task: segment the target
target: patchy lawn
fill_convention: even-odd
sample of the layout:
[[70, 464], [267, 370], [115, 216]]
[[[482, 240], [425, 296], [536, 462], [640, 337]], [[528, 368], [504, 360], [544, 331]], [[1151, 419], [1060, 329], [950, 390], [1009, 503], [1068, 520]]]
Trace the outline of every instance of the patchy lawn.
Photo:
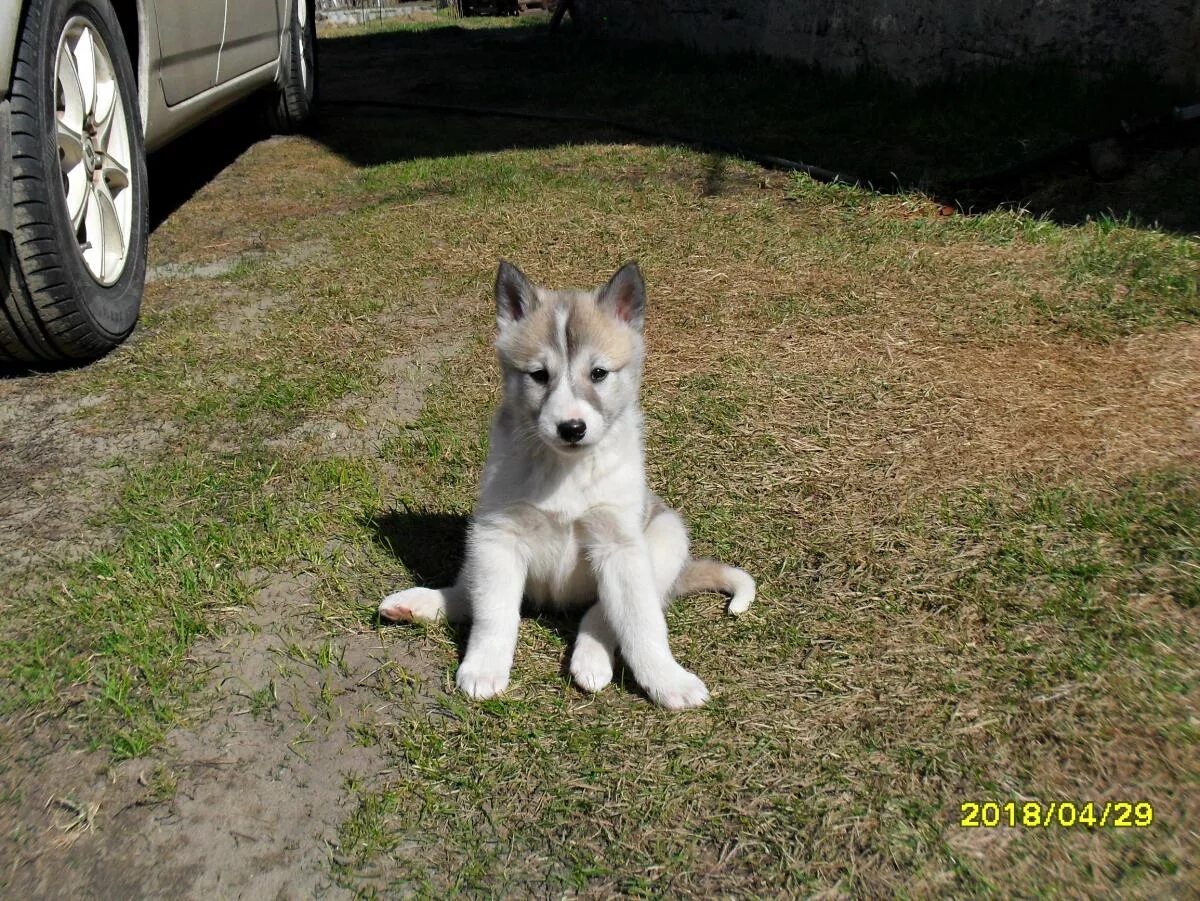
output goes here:
[[[1008, 210], [964, 217], [917, 193], [882, 195], [769, 172], [719, 154], [640, 144], [599, 128], [336, 107], [419, 38], [460, 62], [479, 52], [481, 73], [524, 51], [556, 55], [536, 29], [335, 37], [322, 44], [331, 112], [314, 137], [255, 143], [155, 231], [143, 325], [129, 345], [88, 369], [0, 381], [7, 483], [0, 499], [0, 566], [7, 572], [0, 637], [0, 790], [8, 893], [217, 894], [913, 894], [1185, 894], [1197, 887], [1200, 522], [1200, 248], [1194, 239], [1110, 218], [1070, 225]], [[491, 356], [489, 282], [501, 255], [547, 285], [595, 284], [627, 257], [640, 259], [650, 291], [646, 404], [651, 484], [689, 520], [697, 549], [745, 567], [759, 579], [760, 601], [738, 620], [713, 595], [684, 600], [668, 614], [675, 651], [713, 690], [709, 707], [680, 715], [656, 710], [625, 684], [585, 697], [562, 674], [575, 623], [547, 617], [524, 621], [510, 693], [478, 705], [451, 692], [460, 639], [450, 627], [378, 627], [373, 607], [387, 590], [453, 578], [497, 385]], [[963, 802], [1150, 802], [1155, 818], [1148, 828], [961, 828]]]

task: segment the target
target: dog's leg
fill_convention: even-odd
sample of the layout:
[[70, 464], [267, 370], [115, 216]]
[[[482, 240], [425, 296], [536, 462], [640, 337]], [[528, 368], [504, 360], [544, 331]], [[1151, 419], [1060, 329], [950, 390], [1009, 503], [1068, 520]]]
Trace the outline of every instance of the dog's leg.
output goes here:
[[662, 602], [665, 593], [658, 590], [647, 537], [640, 523], [612, 507], [595, 508], [583, 520], [585, 547], [596, 575], [600, 607], [634, 676], [653, 701], [664, 707], [678, 709], [700, 706], [708, 699], [708, 692], [702, 681], [677, 663], [671, 654]]
[[672, 590], [689, 556], [689, 537], [682, 518], [673, 510], [665, 508], [652, 518], [646, 528], [645, 534], [654, 572], [655, 585], [664, 610], [674, 598]]
[[400, 591], [387, 596], [379, 605], [378, 612], [383, 619], [395, 622], [432, 622], [443, 618], [451, 622], [464, 622], [468, 617], [467, 593], [460, 583], [451, 586], [443, 589], [416, 587]]
[[465, 656], [457, 671], [456, 682], [460, 690], [474, 698], [490, 698], [503, 692], [508, 684], [519, 629], [521, 601], [527, 573], [527, 560], [524, 549], [514, 536], [503, 531], [474, 529], [469, 537], [466, 561], [460, 583], [465, 586], [470, 602], [472, 624]]
[[[605, 619], [602, 605], [594, 604], [583, 616], [572, 653], [570, 669], [575, 682], [581, 689], [596, 693], [609, 684], [612, 679], [617, 638], [613, 630]], [[665, 509], [651, 519], [645, 530], [646, 543], [654, 576], [655, 587], [661, 604], [665, 609], [672, 598], [671, 590], [688, 558], [688, 535], [682, 520], [673, 510]]]
[[571, 657], [570, 670], [575, 683], [582, 689], [589, 692], [599, 692], [612, 681], [614, 660], [617, 638], [604, 616], [602, 606], [597, 602], [588, 609], [581, 620]]

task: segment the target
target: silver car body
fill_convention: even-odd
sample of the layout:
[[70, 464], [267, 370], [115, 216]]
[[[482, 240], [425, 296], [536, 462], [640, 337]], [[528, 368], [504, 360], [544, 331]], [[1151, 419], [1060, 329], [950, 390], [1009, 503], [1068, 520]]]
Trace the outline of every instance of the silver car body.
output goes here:
[[[114, 5], [129, 11], [136, 8], [137, 57], [134, 61], [147, 152], [157, 149], [207, 117], [277, 79], [284, 32], [294, 0], [128, 0]], [[0, 0], [0, 100], [6, 98], [11, 88], [14, 54], [23, 2], [19, 0]]]

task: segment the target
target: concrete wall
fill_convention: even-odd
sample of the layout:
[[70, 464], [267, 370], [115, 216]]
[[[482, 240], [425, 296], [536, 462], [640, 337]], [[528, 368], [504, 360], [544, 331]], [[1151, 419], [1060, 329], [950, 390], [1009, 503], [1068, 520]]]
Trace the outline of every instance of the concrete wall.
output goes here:
[[980, 65], [1018, 63], [1051, 56], [1076, 62], [1083, 71], [1099, 72], [1112, 63], [1132, 61], [1166, 82], [1200, 91], [1200, 0], [847, 0], [574, 0], [577, 19], [584, 28], [615, 37], [684, 43], [706, 51], [753, 51], [844, 72], [871, 65], [903, 80], [920, 83]]

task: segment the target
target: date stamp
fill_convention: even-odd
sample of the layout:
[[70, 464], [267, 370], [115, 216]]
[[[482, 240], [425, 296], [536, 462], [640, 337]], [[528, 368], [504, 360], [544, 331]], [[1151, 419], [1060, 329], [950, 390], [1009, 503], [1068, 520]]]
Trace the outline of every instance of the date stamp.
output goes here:
[[1154, 821], [1153, 805], [1147, 801], [1134, 802], [1128, 801], [1085, 802], [1059, 801], [1042, 802], [1038, 801], [1016, 802], [985, 801], [981, 802], [965, 802], [960, 805], [960, 826], [967, 828], [1088, 828], [1092, 829], [1113, 828], [1148, 828]]

